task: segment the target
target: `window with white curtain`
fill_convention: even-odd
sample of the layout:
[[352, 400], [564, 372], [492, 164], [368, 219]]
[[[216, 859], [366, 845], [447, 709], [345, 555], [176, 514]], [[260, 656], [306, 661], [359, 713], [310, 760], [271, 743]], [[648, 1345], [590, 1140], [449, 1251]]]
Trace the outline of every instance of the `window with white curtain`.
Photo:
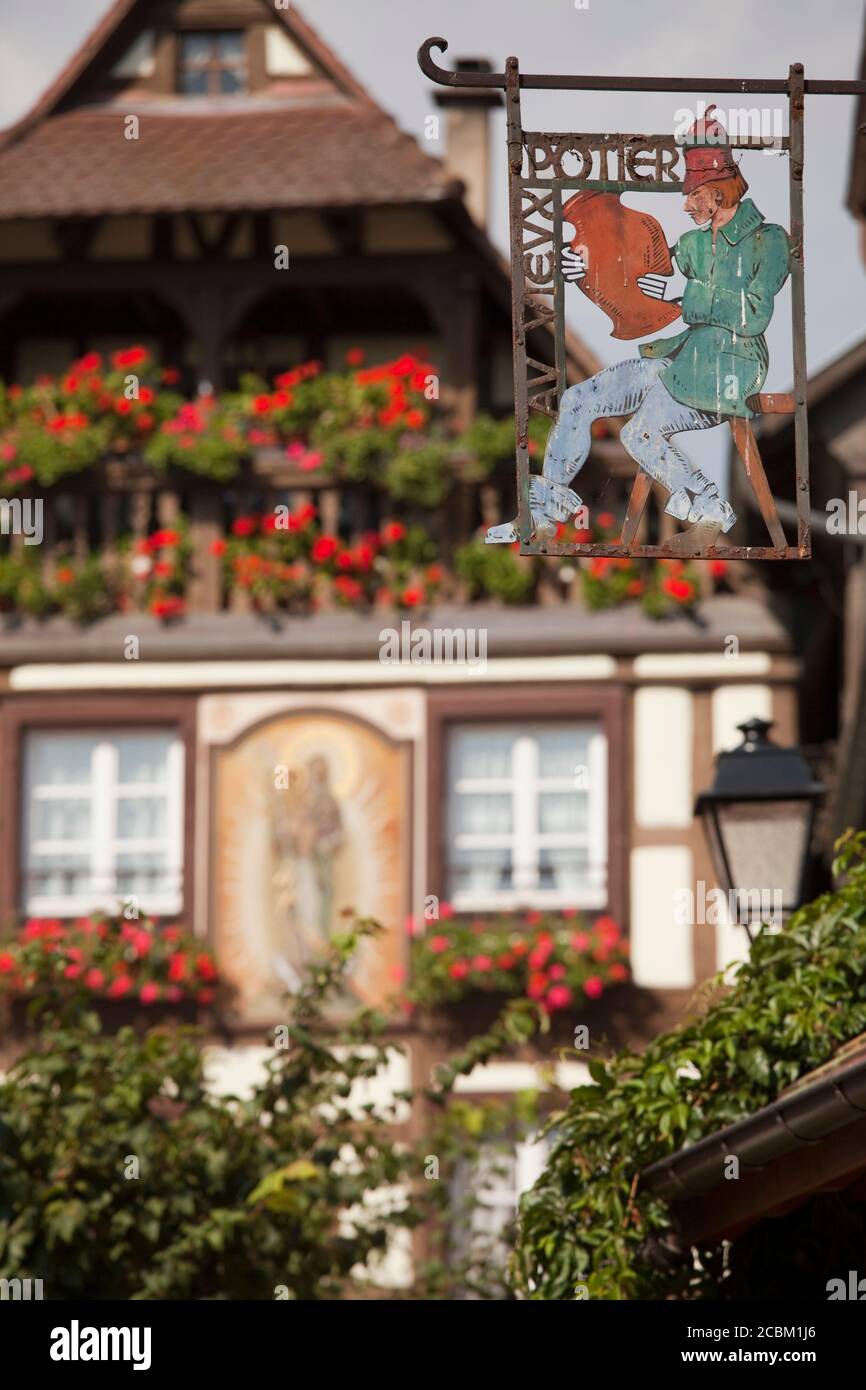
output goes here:
[[[474, 1275], [486, 1267], [504, 1268], [512, 1248], [520, 1197], [530, 1190], [543, 1171], [552, 1146], [551, 1136], [540, 1138], [530, 1134], [510, 1142], [493, 1141], [482, 1144], [474, 1161], [464, 1158], [458, 1160], [450, 1185], [451, 1229], [451, 1259], [468, 1269], [470, 1287], [474, 1282]], [[469, 1291], [462, 1296], [471, 1299], [474, 1295]]]
[[516, 907], [557, 908], [564, 907], [603, 908], [607, 899], [607, 743], [601, 723], [583, 722], [454, 725], [448, 736], [446, 835], [447, 891], [452, 905], [461, 912]]
[[175, 730], [138, 728], [113, 731], [31, 731], [25, 736], [22, 859], [23, 911], [32, 916], [72, 916], [98, 910], [115, 911], [124, 900], [134, 899], [142, 911], [160, 914], [179, 913], [182, 905], [184, 748]]

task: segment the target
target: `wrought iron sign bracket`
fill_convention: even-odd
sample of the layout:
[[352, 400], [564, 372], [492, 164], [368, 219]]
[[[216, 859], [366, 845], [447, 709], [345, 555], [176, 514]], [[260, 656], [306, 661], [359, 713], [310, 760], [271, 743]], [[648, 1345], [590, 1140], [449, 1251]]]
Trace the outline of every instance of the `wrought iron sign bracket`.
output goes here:
[[[791, 65], [787, 78], [614, 77], [520, 73], [517, 57], [508, 57], [503, 73], [445, 70], [431, 55], [447, 51], [447, 41], [434, 36], [418, 49], [419, 68], [432, 82], [448, 88], [496, 88], [506, 93], [518, 514], [515, 523], [490, 529], [490, 543], [519, 540], [522, 554], [799, 560], [811, 557], [803, 243], [804, 95], [864, 95], [866, 81], [806, 80], [802, 63]], [[747, 292], [737, 277], [747, 256], [716, 257], [716, 226], [713, 222], [712, 272], [690, 260], [707, 253], [709, 232], [697, 242], [692, 231], [671, 250], [687, 281], [677, 337], [642, 345], [640, 358], [617, 365], [629, 387], [619, 393], [612, 368], [593, 377], [593, 418], [633, 416], [630, 452], [638, 466], [620, 537], [614, 543], [587, 542], [574, 527], [581, 499], [570, 487], [590, 450], [589, 412], [577, 386], [568, 391], [565, 319], [565, 280], [562, 273], [563, 221], [585, 235], [571, 256], [582, 291], [614, 319], [614, 337], [637, 339], [680, 316], [678, 302], [648, 304], [644, 285], [627, 310], [605, 286], [603, 272], [615, 262], [621, 291], [630, 244], [646, 264], [660, 256], [659, 279], [672, 273], [671, 257], [656, 219], [619, 204], [621, 193], [683, 193], [739, 177], [740, 185], [722, 252], [752, 236], [761, 260], [755, 298], [764, 304], [763, 315], [736, 309]], [[764, 147], [762, 137], [728, 134], [714, 117], [694, 126], [684, 144], [671, 135], [528, 132], [522, 126], [521, 89], [692, 93], [777, 94], [788, 98], [789, 134], [774, 137], [773, 145], [787, 155], [790, 231], [766, 223], [744, 191], [732, 151]], [[736, 519], [728, 503], [670, 442], [675, 421], [683, 431], [726, 422], [769, 534], [769, 546], [734, 546], [722, 540]], [[786, 537], [760, 457], [750, 420], [766, 413], [794, 415], [797, 540], [792, 545]], [[763, 392], [767, 355], [763, 332], [772, 313], [772, 299], [790, 275], [793, 393]], [[687, 527], [666, 543], [640, 544], [637, 531], [654, 481], [669, 490], [667, 511]], [[542, 475], [530, 471], [529, 419], [533, 410], [553, 419]], [[531, 357], [529, 337], [542, 327], [553, 332], [554, 363]], [[590, 206], [597, 223], [616, 229], [614, 242], [583, 216]], [[679, 408], [678, 420], [664, 418], [670, 398]], [[681, 423], [683, 405], [693, 413]]]

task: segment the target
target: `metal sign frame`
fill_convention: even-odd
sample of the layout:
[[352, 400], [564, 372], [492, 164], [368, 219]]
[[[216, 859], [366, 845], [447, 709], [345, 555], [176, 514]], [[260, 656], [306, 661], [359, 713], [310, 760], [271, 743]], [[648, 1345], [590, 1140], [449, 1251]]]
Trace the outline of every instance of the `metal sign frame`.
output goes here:
[[[522, 554], [622, 557], [803, 560], [811, 557], [803, 246], [804, 94], [860, 95], [866, 92], [866, 81], [805, 81], [803, 64], [791, 64], [787, 79], [629, 78], [520, 73], [517, 57], [507, 58], [504, 73], [449, 72], [435, 63], [430, 50], [447, 51], [447, 41], [437, 37], [426, 40], [417, 53], [422, 72], [437, 84], [450, 87], [501, 88], [506, 94], [518, 502], [517, 532]], [[797, 545], [787, 542], [747, 419], [732, 425], [735, 443], [773, 544], [743, 547], [715, 543], [692, 551], [672, 543], [652, 545], [634, 544], [638, 525], [653, 483], [639, 467], [621, 534], [617, 543], [573, 543], [531, 537], [528, 412], [535, 409], [555, 418], [566, 383], [564, 281], [556, 269], [558, 248], [562, 245], [562, 191], [567, 190], [682, 192], [682, 179], [675, 176], [684, 149], [669, 135], [598, 135], [527, 132], [523, 129], [520, 89], [781, 94], [788, 98], [790, 134], [772, 141], [788, 155], [791, 299], [794, 389], [792, 395], [761, 395], [762, 410], [794, 415]], [[597, 178], [563, 177], [558, 157], [574, 148], [604, 151]], [[527, 351], [527, 333], [543, 325], [553, 326], [556, 360], [553, 367], [532, 358]], [[761, 138], [730, 138], [731, 148], [763, 148]], [[636, 170], [636, 158], [646, 161], [656, 153], [654, 178]], [[616, 178], [607, 178], [611, 151], [616, 155]], [[533, 158], [532, 151], [542, 151], [543, 161]], [[668, 161], [658, 151], [673, 151]], [[559, 176], [545, 172], [559, 167]]]

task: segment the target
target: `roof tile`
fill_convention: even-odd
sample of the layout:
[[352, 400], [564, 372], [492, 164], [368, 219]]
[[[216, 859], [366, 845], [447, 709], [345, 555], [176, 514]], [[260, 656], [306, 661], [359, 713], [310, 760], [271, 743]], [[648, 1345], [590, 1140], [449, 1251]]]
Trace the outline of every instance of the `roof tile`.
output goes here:
[[425, 154], [383, 112], [338, 98], [330, 104], [215, 113], [141, 112], [139, 140], [124, 138], [124, 113], [119, 110], [76, 110], [52, 115], [0, 149], [0, 219], [190, 211], [242, 210], [398, 203], [435, 200], [447, 196], [449, 184], [440, 164]]

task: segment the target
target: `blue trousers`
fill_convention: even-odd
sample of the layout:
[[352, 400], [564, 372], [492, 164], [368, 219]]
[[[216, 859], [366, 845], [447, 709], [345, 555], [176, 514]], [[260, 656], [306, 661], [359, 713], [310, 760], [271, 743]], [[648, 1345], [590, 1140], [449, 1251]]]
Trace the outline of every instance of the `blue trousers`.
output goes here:
[[[542, 476], [566, 487], [578, 474], [590, 452], [592, 421], [605, 417], [630, 416], [620, 435], [621, 443], [638, 465], [673, 495], [687, 489], [695, 494], [709, 490], [717, 496], [717, 489], [671, 440], [681, 432], [707, 429], [719, 425], [726, 417], [699, 410], [674, 400], [658, 376], [669, 363], [669, 359], [634, 358], [614, 365], [567, 389], [562, 398], [558, 418], [548, 438]], [[668, 509], [679, 516], [683, 502]]]

